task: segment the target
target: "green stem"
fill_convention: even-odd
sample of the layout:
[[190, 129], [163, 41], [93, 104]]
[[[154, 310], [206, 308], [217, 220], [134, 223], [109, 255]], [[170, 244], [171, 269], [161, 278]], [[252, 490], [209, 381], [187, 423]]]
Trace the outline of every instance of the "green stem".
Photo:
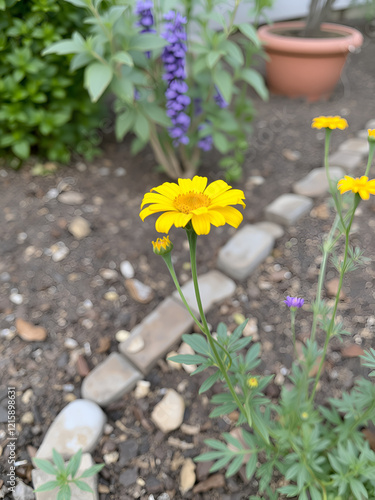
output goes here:
[[366, 168], [365, 175], [366, 176], [368, 177], [369, 172], [371, 165], [374, 153], [375, 147], [375, 142], [373, 141], [369, 141], [369, 151], [368, 160]]
[[290, 309], [291, 315], [291, 327], [293, 343], [294, 353], [295, 359], [297, 359], [296, 339], [295, 330], [295, 322], [296, 312], [293, 307]]

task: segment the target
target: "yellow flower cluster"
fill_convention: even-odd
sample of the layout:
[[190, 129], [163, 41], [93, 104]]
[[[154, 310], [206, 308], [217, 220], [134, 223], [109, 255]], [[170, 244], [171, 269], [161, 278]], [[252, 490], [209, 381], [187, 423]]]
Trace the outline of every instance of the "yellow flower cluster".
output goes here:
[[320, 116], [313, 119], [312, 128], [322, 129], [323, 128], [334, 130], [332, 129], [338, 129], [343, 130], [348, 127], [348, 125], [347, 121], [343, 118], [339, 116]]
[[339, 181], [337, 186], [341, 194], [350, 191], [354, 193], [358, 193], [363, 200], [368, 200], [371, 194], [375, 195], [375, 179], [369, 181], [367, 176], [363, 176], [359, 178], [354, 178], [349, 176], [345, 176], [344, 178]]

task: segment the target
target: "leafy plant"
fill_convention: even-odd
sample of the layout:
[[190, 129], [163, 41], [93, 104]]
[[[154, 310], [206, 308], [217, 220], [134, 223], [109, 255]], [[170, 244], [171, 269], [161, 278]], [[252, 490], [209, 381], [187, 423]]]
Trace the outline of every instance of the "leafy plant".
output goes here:
[[[229, 178], [239, 178], [250, 131], [250, 125], [254, 112], [251, 100], [247, 94], [248, 87], [253, 88], [265, 100], [268, 94], [261, 75], [252, 67], [254, 54], [261, 53], [260, 45], [254, 25], [234, 21], [241, 0], [235, 0], [234, 5], [217, 0], [184, 0], [178, 4], [167, 0], [153, 4], [152, 0], [119, 2], [112, 0], [65, 0], [86, 11], [85, 23], [91, 27], [90, 34], [85, 36], [79, 30], [70, 38], [52, 44], [43, 54], [75, 54], [70, 63], [72, 71], [84, 67], [84, 85], [94, 103], [109, 89], [115, 94], [116, 136], [121, 141], [129, 131], [136, 135], [131, 147], [134, 154], [150, 143], [156, 159], [170, 177], [192, 176], [199, 167], [202, 152], [216, 148], [223, 156], [221, 163]], [[245, 1], [252, 7], [251, 13], [257, 18], [270, 4], [270, 0]], [[236, 32], [242, 35], [233, 39]]]
[[97, 464], [92, 466], [87, 469], [78, 477], [76, 477], [81, 462], [82, 450], [80, 450], [74, 454], [65, 466], [64, 460], [60, 453], [53, 449], [53, 463], [47, 460], [36, 458], [33, 459], [34, 464], [40, 469], [50, 475], [55, 476], [55, 479], [47, 482], [35, 490], [37, 492], [43, 492], [52, 491], [58, 488], [57, 499], [60, 500], [71, 500], [71, 491], [70, 486], [73, 484], [82, 491], [90, 492], [94, 493], [92, 489], [83, 479], [90, 477], [98, 473], [103, 468], [105, 464]]
[[52, 0], [31, 0], [24, 2], [17, 0], [0, 0], [0, 99], [2, 104], [0, 112], [0, 142], [1, 154], [13, 157], [10, 165], [17, 167], [33, 153], [53, 161], [69, 162], [71, 150], [90, 157], [98, 153], [96, 129], [99, 124], [98, 108], [93, 106], [82, 88], [80, 71], [73, 75], [69, 68], [70, 57], [63, 58], [52, 55], [42, 58], [41, 53], [46, 47], [64, 37], [69, 36], [74, 29], [81, 26], [82, 15], [70, 5]]

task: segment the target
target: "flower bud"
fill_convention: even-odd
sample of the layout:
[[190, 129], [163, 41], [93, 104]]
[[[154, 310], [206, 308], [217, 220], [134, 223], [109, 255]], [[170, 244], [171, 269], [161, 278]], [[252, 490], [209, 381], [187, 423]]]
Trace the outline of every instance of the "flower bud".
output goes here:
[[173, 248], [173, 245], [170, 240], [168, 235], [161, 238], [157, 238], [156, 242], [152, 241], [153, 249], [154, 253], [162, 256], [167, 254], [171, 252]]
[[257, 388], [259, 384], [257, 378], [255, 377], [249, 377], [247, 380], [247, 385], [251, 388]]
[[375, 129], [368, 129], [368, 141], [371, 142], [375, 142]]

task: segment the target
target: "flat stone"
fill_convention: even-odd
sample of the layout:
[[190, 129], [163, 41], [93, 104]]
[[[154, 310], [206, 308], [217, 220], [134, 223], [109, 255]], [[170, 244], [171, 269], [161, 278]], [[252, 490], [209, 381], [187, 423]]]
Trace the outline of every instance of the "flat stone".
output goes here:
[[126, 488], [130, 486], [135, 483], [136, 483], [138, 476], [138, 468], [129, 468], [127, 469], [126, 469], [120, 474], [119, 479], [120, 484]]
[[89, 222], [85, 219], [79, 216], [77, 217], [73, 218], [68, 227], [69, 232], [77, 239], [79, 240], [84, 238], [88, 236], [89, 235], [91, 231]]
[[348, 174], [352, 173], [355, 169], [361, 165], [363, 161], [363, 155], [357, 152], [345, 151], [340, 150], [330, 155], [328, 159], [330, 167], [336, 166], [344, 169], [344, 171]]
[[292, 194], [283, 194], [266, 207], [265, 212], [266, 219], [273, 222], [289, 226], [297, 222], [297, 220], [308, 213], [312, 207], [313, 203], [311, 199], [302, 195]]
[[283, 227], [278, 224], [272, 222], [266, 221], [262, 221], [260, 222], [255, 224], [255, 228], [256, 227], [266, 232], [267, 232], [276, 239], [281, 238], [285, 233]]
[[82, 397], [95, 402], [101, 406], [106, 406], [120, 398], [126, 393], [131, 391], [142, 377], [139, 371], [134, 368], [125, 358], [118, 353], [113, 352], [101, 363], [94, 368], [83, 381], [81, 389]]
[[[236, 286], [232, 280], [220, 272], [215, 270], [214, 270], [198, 277], [198, 281], [202, 303], [202, 305], [205, 313], [213, 306], [213, 304], [221, 301], [231, 296], [235, 292]], [[194, 285], [192, 279], [185, 284], [181, 288], [188, 304], [195, 313], [199, 314], [194, 289]], [[175, 291], [172, 296], [182, 303], [181, 299], [177, 291]]]
[[[14, 489], [13, 494], [13, 499], [16, 500], [33, 500], [39, 497], [35, 497], [34, 493], [32, 488], [21, 481], [19, 481]], [[50, 475], [49, 478], [51, 477]]]
[[220, 269], [232, 278], [240, 280], [246, 279], [269, 254], [274, 246], [274, 239], [270, 233], [258, 228], [253, 225], [245, 225], [221, 248], [218, 255], [217, 266]]
[[[97, 473], [96, 475], [81, 479], [93, 490], [94, 493], [83, 491], [71, 483], [71, 494], [72, 492], [71, 500], [98, 500], [97, 481]], [[54, 477], [39, 469], [34, 469], [32, 472], [32, 476], [33, 484], [35, 489], [41, 486], [45, 483], [54, 479]], [[81, 458], [81, 462], [76, 475], [77, 478], [86, 470], [90, 467], [95, 464], [90, 454], [88, 453], [84, 453]], [[52, 491], [44, 492], [36, 492], [36, 500], [51, 500], [51, 498], [56, 498], [57, 489]]]
[[173, 389], [168, 389], [167, 392], [163, 398], [155, 407], [151, 415], [151, 419], [155, 424], [163, 433], [167, 433], [179, 428], [183, 421], [185, 406], [183, 398]]
[[134, 278], [135, 279], [128, 279], [125, 281], [125, 285], [131, 297], [136, 301], [140, 303], [145, 304], [149, 303], [154, 297], [154, 293], [151, 287]]
[[362, 155], [367, 155], [369, 150], [369, 144], [367, 140], [362, 138], [356, 137], [358, 138], [353, 138], [349, 139], [342, 143], [339, 147], [339, 151], [352, 152], [358, 153]]
[[62, 203], [70, 205], [78, 205], [82, 204], [85, 198], [83, 194], [78, 192], [71, 191], [67, 191], [60, 194], [57, 199]]
[[120, 452], [120, 456], [119, 465], [122, 467], [126, 466], [130, 461], [138, 455], [139, 446], [137, 441], [132, 438], [130, 438], [120, 443], [119, 448]]
[[52, 459], [52, 449], [54, 448], [66, 458], [69, 458], [80, 449], [84, 452], [90, 452], [94, 450], [101, 437], [106, 420], [106, 416], [98, 405], [94, 402], [82, 399], [78, 399], [68, 404], [58, 415], [48, 430], [36, 455], [37, 458]]
[[[182, 334], [189, 332], [193, 324], [193, 320], [190, 315], [182, 305], [171, 297], [168, 297], [151, 313], [138, 325], [132, 330], [131, 335], [126, 341], [119, 344], [119, 349], [142, 373], [147, 374], [157, 362], [159, 358], [163, 357], [177, 341], [181, 338]], [[136, 337], [141, 337], [145, 345], [143, 349], [136, 353], [132, 353], [128, 351]]]
[[[324, 168], [318, 168], [313, 170], [305, 177], [293, 185], [293, 190], [295, 193], [309, 197], [318, 197], [326, 194], [329, 190], [329, 185], [325, 170]], [[344, 177], [345, 173], [343, 169], [339, 167], [330, 167], [330, 174], [332, 182], [335, 187], [338, 180]]]

